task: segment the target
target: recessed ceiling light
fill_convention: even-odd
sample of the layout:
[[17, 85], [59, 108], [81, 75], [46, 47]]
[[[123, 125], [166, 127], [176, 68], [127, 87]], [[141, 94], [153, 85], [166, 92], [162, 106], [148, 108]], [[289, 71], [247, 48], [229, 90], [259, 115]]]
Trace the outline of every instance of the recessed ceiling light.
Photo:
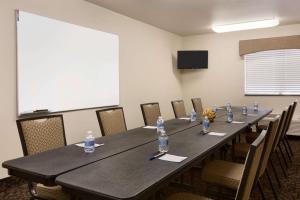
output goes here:
[[279, 20], [277, 19], [268, 19], [270, 20], [266, 20], [256, 21], [243, 23], [224, 25], [213, 25], [212, 28], [213, 31], [218, 33], [227, 32], [238, 31], [243, 30], [256, 29], [260, 28], [273, 27], [279, 25]]

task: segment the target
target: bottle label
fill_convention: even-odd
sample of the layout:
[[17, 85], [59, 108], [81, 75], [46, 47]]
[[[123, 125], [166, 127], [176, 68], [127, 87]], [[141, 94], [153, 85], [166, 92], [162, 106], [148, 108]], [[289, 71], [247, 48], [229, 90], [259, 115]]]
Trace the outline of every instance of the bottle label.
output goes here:
[[164, 146], [168, 145], [168, 139], [162, 138], [159, 139], [159, 144], [160, 146]]
[[95, 141], [93, 140], [86, 140], [84, 146], [87, 147], [94, 147], [95, 143]]
[[168, 138], [159, 138], [158, 142], [159, 144], [159, 149], [158, 147], [159, 151], [160, 152], [167, 152], [168, 150]]
[[210, 130], [209, 129], [210, 123], [208, 119], [205, 119], [203, 122], [203, 132], [206, 133]]
[[228, 122], [232, 122], [233, 120], [233, 115], [234, 114], [230, 113], [227, 115], [227, 120]]
[[205, 129], [208, 129], [209, 127], [209, 122], [204, 122], [203, 126], [204, 126]]
[[158, 119], [156, 124], [157, 128], [158, 129], [163, 130], [164, 128], [164, 121], [159, 119]]
[[158, 140], [159, 145], [159, 149], [162, 150], [166, 150], [168, 147], [168, 139], [166, 138], [159, 138], [159, 142]]

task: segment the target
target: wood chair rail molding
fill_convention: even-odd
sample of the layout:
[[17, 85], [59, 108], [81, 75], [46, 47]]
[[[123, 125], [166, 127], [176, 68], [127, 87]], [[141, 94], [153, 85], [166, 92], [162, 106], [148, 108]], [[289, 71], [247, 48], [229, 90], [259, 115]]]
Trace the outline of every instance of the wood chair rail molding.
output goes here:
[[239, 52], [240, 56], [261, 51], [273, 50], [286, 49], [300, 49], [300, 35], [295, 35], [291, 36], [278, 37], [266, 38], [258, 39], [244, 40], [240, 40], [239, 43]]

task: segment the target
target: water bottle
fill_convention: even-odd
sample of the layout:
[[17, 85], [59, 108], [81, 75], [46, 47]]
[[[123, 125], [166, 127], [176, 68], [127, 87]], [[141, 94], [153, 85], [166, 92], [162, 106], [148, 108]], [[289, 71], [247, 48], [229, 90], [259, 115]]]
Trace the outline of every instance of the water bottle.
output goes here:
[[205, 116], [205, 118], [203, 119], [202, 126], [202, 130], [204, 134], [205, 132], [205, 134], [209, 132], [210, 122], [207, 116]]
[[254, 102], [254, 111], [258, 111], [258, 103], [256, 102]]
[[88, 131], [86, 135], [86, 137], [84, 141], [84, 151], [87, 153], [93, 153], [95, 150], [95, 139], [92, 133], [92, 131]]
[[169, 147], [168, 144], [169, 146], [168, 141], [168, 136], [164, 130], [163, 130], [159, 132], [158, 140], [159, 146], [159, 152], [164, 153], [168, 152]]
[[247, 115], [247, 108], [248, 107], [244, 106], [242, 108], [242, 113], [243, 115]]
[[165, 130], [164, 120], [163, 120], [162, 116], [159, 116], [157, 122], [157, 133], [161, 133], [160, 132]]
[[231, 109], [231, 104], [229, 102], [226, 104], [226, 109], [228, 113], [229, 109]]
[[233, 113], [231, 109], [230, 108], [227, 112], [227, 122], [230, 123], [233, 121]]
[[191, 122], [195, 122], [196, 121], [197, 115], [194, 109], [192, 109], [190, 116], [190, 120]]

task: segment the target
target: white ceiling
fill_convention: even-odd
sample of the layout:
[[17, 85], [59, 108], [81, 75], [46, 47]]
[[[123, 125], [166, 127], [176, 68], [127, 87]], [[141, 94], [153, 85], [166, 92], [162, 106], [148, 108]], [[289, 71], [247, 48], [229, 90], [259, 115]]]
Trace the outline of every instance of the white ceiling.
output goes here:
[[268, 19], [278, 17], [281, 25], [288, 24], [300, 23], [300, 0], [86, 0], [116, 12], [144, 22], [180, 35], [191, 35], [211, 32], [211, 25], [216, 24], [220, 25]]

